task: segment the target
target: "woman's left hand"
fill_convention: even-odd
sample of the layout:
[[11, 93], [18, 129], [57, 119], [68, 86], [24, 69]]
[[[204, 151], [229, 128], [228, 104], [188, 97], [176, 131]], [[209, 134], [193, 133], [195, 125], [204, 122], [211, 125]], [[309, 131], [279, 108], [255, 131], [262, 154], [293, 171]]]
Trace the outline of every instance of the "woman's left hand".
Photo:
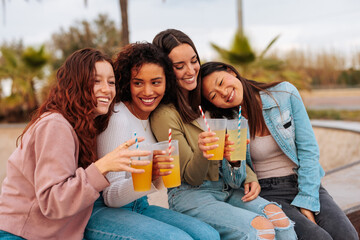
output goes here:
[[315, 219], [314, 214], [313, 212], [309, 210], [304, 208], [300, 208], [301, 213], [311, 221], [316, 224], [316, 223]]
[[[166, 152], [161, 150], [154, 150], [153, 153], [153, 158], [152, 177], [152, 181], [158, 180], [157, 179], [161, 176], [166, 176], [170, 174], [171, 174], [170, 168], [171, 169], [175, 168], [173, 164], [169, 164], [173, 162], [173, 158], [171, 156], [167, 155], [166, 156]], [[160, 171], [160, 169], [169, 169], [169, 171]]]
[[251, 182], [249, 183], [245, 183], [244, 186], [244, 192], [245, 196], [242, 199], [243, 202], [248, 202], [255, 199], [259, 194], [261, 190], [261, 188], [258, 182]]

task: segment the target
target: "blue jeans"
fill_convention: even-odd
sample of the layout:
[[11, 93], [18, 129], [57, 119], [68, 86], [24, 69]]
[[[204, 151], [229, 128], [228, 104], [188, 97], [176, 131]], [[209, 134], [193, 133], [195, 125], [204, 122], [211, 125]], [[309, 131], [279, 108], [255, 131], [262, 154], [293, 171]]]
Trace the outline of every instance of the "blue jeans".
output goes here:
[[332, 198], [324, 188], [320, 187], [319, 193], [320, 203], [320, 213], [314, 216], [317, 224], [317, 225], [312, 222], [301, 213], [297, 207], [290, 204], [298, 193], [297, 175], [289, 175], [291, 176], [263, 179], [259, 180], [262, 189], [260, 195], [267, 200], [276, 202], [282, 205], [283, 210], [289, 218], [295, 222], [295, 230], [299, 239], [303, 240], [308, 239], [315, 239], [320, 240], [324, 239], [352, 240], [359, 239], [355, 229], [345, 214], [337, 205]]
[[0, 239], [3, 240], [22, 240], [25, 238], [20, 237], [5, 231], [1, 230], [0, 231]]
[[[264, 213], [264, 207], [271, 203], [260, 197], [248, 202], [244, 202], [240, 199], [244, 196], [244, 188], [233, 189], [223, 182], [223, 178], [220, 177], [219, 181], [206, 181], [201, 185], [195, 187], [185, 183], [178, 187], [170, 189], [168, 193], [170, 209], [177, 211], [199, 219], [207, 223], [216, 229], [220, 233], [221, 239], [258, 239], [258, 233], [256, 229], [251, 226], [251, 222], [255, 217], [260, 216], [267, 217]], [[292, 223], [287, 228], [275, 228], [276, 239], [296, 239], [296, 235]]]
[[110, 208], [105, 205], [101, 196], [95, 203], [91, 217], [85, 230], [85, 239], [142, 239], [147, 240], [152, 239], [156, 240], [183, 239], [220, 239], [218, 232], [210, 226], [194, 218], [160, 207], [148, 204], [147, 197], [143, 197], [121, 208]]

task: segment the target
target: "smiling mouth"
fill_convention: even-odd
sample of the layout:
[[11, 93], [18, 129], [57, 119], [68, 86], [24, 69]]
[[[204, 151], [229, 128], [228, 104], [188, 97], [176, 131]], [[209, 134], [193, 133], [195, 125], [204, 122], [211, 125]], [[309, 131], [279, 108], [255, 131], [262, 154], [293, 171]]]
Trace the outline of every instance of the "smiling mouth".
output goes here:
[[186, 83], [188, 83], [189, 84], [194, 82], [195, 81], [195, 77], [191, 77], [193, 78], [185, 79], [183, 78], [182, 80]]
[[110, 98], [103, 97], [99, 97], [97, 98], [99, 102], [104, 103], [109, 103], [110, 102]]
[[231, 102], [232, 101], [234, 96], [235, 90], [233, 89], [230, 94], [229, 99], [228, 97], [227, 102]]
[[140, 98], [141, 102], [145, 105], [149, 106], [153, 104], [155, 102], [156, 98]]

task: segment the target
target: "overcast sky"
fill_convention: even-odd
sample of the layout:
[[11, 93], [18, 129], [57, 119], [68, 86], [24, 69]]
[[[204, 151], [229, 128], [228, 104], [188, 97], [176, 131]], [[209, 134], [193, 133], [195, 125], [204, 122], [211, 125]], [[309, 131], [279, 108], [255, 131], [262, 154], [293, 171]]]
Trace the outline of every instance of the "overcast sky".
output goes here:
[[[243, 0], [243, 7], [244, 29], [255, 49], [262, 50], [277, 34], [281, 35], [274, 47], [278, 50], [300, 49], [335, 51], [340, 53], [347, 54], [360, 51], [360, 0]], [[237, 13], [236, 0], [128, 0], [128, 7], [130, 38], [131, 42], [145, 40], [151, 42], [156, 33], [167, 28], [177, 28], [188, 34], [194, 42], [202, 59], [210, 60], [215, 55], [209, 43], [213, 42], [225, 47], [229, 46], [237, 27]], [[0, 33], [0, 42], [22, 39], [26, 45], [37, 45], [50, 40], [51, 34], [59, 31], [61, 26], [66, 29], [76, 21], [85, 20], [93, 21], [100, 13], [105, 13], [120, 26], [120, 12], [118, 0], [88, 0], [88, 7], [84, 6], [84, 0], [44, 0], [40, 1], [32, 0], [5, 0], [6, 6], [6, 15], [3, 14], [3, 6], [1, 6]]]

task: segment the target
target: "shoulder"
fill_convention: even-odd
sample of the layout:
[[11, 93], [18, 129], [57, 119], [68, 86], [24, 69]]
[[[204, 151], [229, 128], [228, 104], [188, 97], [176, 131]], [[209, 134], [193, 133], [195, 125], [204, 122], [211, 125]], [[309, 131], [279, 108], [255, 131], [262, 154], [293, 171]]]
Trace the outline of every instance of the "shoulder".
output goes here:
[[274, 92], [278, 91], [293, 92], [294, 90], [297, 91], [296, 87], [292, 84], [289, 82], [286, 81], [282, 82], [268, 89], [268, 91]]
[[33, 126], [29, 128], [28, 133], [30, 135], [35, 139], [44, 139], [47, 143], [54, 142], [57, 146], [61, 141], [62, 143], [69, 142], [73, 142], [72, 139], [77, 143], [78, 139], [77, 135], [74, 129], [70, 123], [66, 119], [62, 114], [58, 113], [44, 113]]
[[57, 129], [62, 128], [60, 129], [66, 128], [73, 129], [73, 127], [71, 125], [63, 115], [59, 113], [44, 113], [38, 120], [35, 124], [34, 128], [40, 128], [45, 125], [47, 125], [55, 127]]
[[151, 118], [163, 116], [172, 116], [179, 115], [174, 105], [172, 104], [161, 104], [152, 112], [151, 117]]

